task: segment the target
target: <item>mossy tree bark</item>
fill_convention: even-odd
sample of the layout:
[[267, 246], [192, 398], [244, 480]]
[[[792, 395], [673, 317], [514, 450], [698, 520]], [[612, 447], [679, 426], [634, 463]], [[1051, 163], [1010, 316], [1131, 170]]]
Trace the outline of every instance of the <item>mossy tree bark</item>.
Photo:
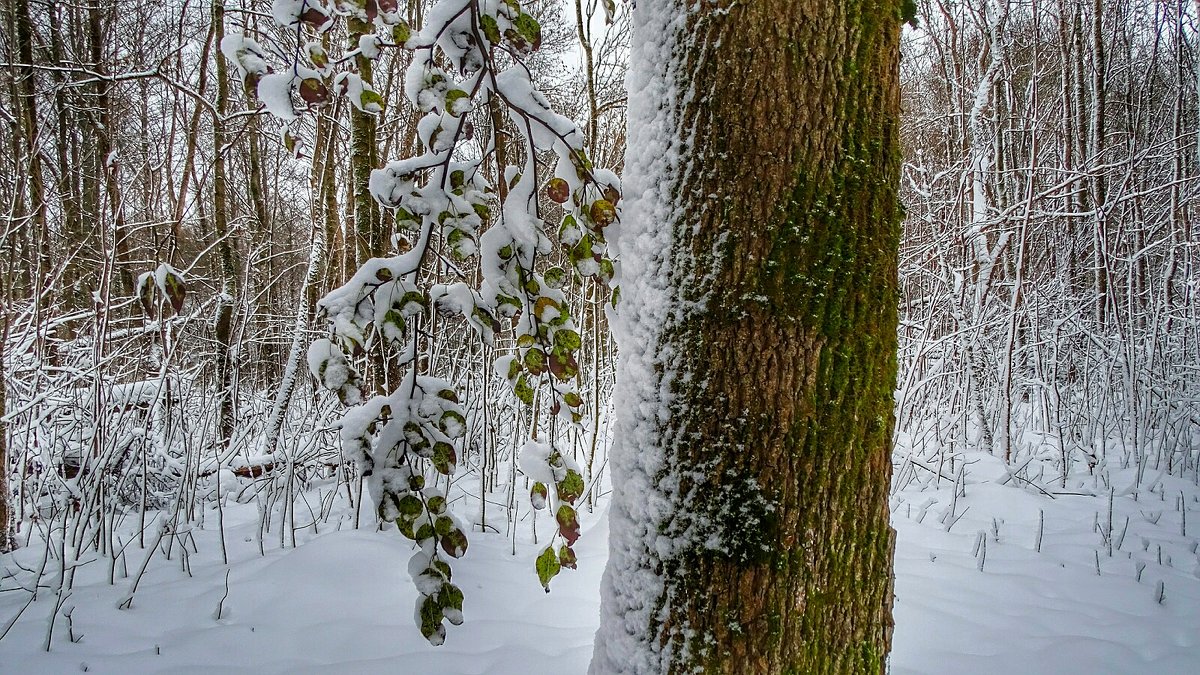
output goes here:
[[[888, 520], [893, 393], [896, 373], [898, 205], [898, 48], [901, 1], [780, 0], [675, 2], [670, 65], [639, 67], [636, 31], [632, 68], [658, 69], [663, 91], [679, 93], [656, 114], [667, 115], [678, 159], [667, 175], [632, 178], [626, 189], [633, 203], [647, 184], [668, 204], [668, 222], [621, 224], [631, 233], [670, 227], [671, 245], [657, 271], [669, 273], [670, 310], [651, 359], [659, 391], [666, 391], [665, 414], [621, 404], [641, 429], [614, 460], [614, 483], [630, 477], [635, 488], [616, 486], [612, 532], [655, 515], [655, 499], [668, 506], [637, 543], [614, 542], [593, 672], [830, 673], [884, 672], [890, 642], [894, 535]], [[647, 429], [663, 460], [652, 470], [644, 459]], [[622, 299], [622, 322], [640, 310]], [[632, 203], [625, 213], [637, 219], [648, 211]], [[622, 356], [646, 346], [621, 342]], [[631, 109], [630, 147], [637, 118]]]
[[[351, 129], [351, 176], [353, 188], [353, 215], [356, 240], [356, 262], [359, 267], [372, 258], [384, 256], [391, 234], [384, 229], [379, 206], [370, 193], [369, 184], [371, 171], [378, 168], [377, 120], [375, 116], [364, 112], [355, 107], [350, 108]], [[360, 54], [354, 57], [358, 73], [366, 85], [373, 84], [373, 62]], [[357, 48], [360, 37], [369, 33], [369, 26], [355, 18], [348, 21], [350, 37], [350, 49]]]

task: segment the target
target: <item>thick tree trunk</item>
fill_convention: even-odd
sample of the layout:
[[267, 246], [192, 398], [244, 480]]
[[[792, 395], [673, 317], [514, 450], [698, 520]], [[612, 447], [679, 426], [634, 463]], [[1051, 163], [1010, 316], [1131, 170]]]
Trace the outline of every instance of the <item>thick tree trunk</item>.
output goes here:
[[611, 516], [611, 552], [592, 673], [847, 673], [884, 671], [891, 635], [891, 565], [894, 542], [887, 506], [896, 365], [898, 206], [898, 74], [899, 2], [842, 3], [831, 0], [681, 3], [676, 0], [643, 0], [637, 5], [631, 61], [629, 136], [625, 191], [631, 200], [614, 235], [623, 264], [620, 312], [619, 420], [613, 458], [615, 495]]

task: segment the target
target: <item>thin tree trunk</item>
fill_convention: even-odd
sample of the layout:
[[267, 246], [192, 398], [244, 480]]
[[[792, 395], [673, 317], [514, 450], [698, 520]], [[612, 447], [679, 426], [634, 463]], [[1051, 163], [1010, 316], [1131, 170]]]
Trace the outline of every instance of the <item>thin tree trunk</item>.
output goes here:
[[39, 113], [36, 104], [36, 83], [34, 74], [32, 48], [33, 32], [28, 0], [16, 0], [15, 21], [18, 58], [21, 64], [17, 78], [21, 121], [29, 194], [28, 202], [34, 236], [37, 274], [31, 287], [33, 297], [44, 297], [44, 304], [51, 304], [52, 290], [50, 286], [50, 236], [47, 217], [47, 208], [41, 162]]
[[[216, 114], [213, 121], [214, 158], [213, 163], [213, 223], [219, 257], [222, 289], [218, 300], [215, 336], [218, 344], [218, 359], [216, 367], [219, 405], [218, 416], [219, 445], [222, 450], [228, 449], [232, 440], [234, 424], [234, 405], [232, 349], [232, 338], [237, 277], [234, 267], [232, 243], [228, 225], [228, 211], [225, 156], [226, 144], [223, 118], [229, 101], [229, 85], [224, 55], [218, 49], [215, 74], [217, 87]], [[224, 36], [224, 8], [222, 3], [214, 2], [212, 12], [214, 40], [219, 45]]]
[[[9, 424], [3, 420], [7, 412], [6, 398], [7, 383], [3, 356], [0, 352], [0, 553], [6, 553], [15, 547], [11, 524], [12, 518], [8, 480], [9, 470], [7, 444]], [[0, 297], [4, 302], [4, 306], [0, 308], [0, 345], [7, 344], [9, 329], [9, 303], [11, 302], [10, 279], [6, 277], [0, 277]]]
[[[388, 236], [383, 230], [379, 207], [370, 193], [368, 186], [371, 171], [377, 167], [376, 120], [374, 116], [361, 111], [356, 107], [350, 107], [351, 127], [351, 172], [353, 196], [354, 227], [356, 235], [356, 262], [359, 267], [371, 258], [383, 255], [387, 244]], [[349, 24], [351, 48], [357, 48], [359, 38], [369, 32], [369, 28], [356, 19], [350, 19]], [[372, 84], [372, 61], [358, 54], [356, 61], [358, 72], [365, 84]]]
[[[166, 259], [169, 264], [174, 265], [179, 262], [178, 251], [179, 244], [183, 237], [183, 223], [188, 197], [189, 184], [199, 139], [199, 126], [203, 107], [195, 102], [185, 141], [186, 146], [178, 190], [178, 197], [174, 199], [174, 206]], [[201, 62], [205, 64], [209, 61], [215, 28], [215, 24], [211, 24], [201, 51]], [[206, 95], [208, 68], [199, 68], [198, 73], [197, 93], [201, 96]]]

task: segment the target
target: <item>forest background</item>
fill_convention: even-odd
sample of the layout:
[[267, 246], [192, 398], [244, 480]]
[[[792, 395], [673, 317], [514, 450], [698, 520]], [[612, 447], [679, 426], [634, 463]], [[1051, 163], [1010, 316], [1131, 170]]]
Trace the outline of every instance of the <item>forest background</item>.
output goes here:
[[[372, 60], [370, 79], [384, 113], [375, 118], [337, 94], [292, 121], [270, 114], [235, 55], [221, 68], [222, 35], [245, 35], [273, 69], [293, 59], [299, 43], [274, 25], [271, 3], [109, 2], [66, 4], [9, 0], [0, 41], [0, 197], [5, 241], [0, 256], [3, 433], [0, 450], [14, 544], [59, 541], [74, 560], [90, 550], [117, 568], [129, 547], [175, 539], [225, 501], [258, 505], [258, 546], [295, 546], [296, 534], [327, 520], [344, 498], [359, 526], [374, 527], [360, 470], [343, 456], [335, 427], [343, 405], [308, 376], [307, 347], [330, 332], [317, 301], [345, 283], [366, 260], [414, 244], [404, 221], [371, 200], [368, 173], [391, 159], [419, 154], [418, 116], [404, 97], [404, 73], [412, 52], [389, 48]], [[965, 484], [975, 452], [1002, 459], [1005, 482], [1045, 496], [1161, 489], [1163, 475], [1196, 484], [1200, 471], [1200, 142], [1200, 3], [1085, 0], [956, 2], [919, 1], [917, 20], [902, 36], [902, 197], [906, 212], [900, 263], [901, 319], [893, 489]], [[415, 349], [423, 367], [463, 391], [466, 437], [455, 470], [439, 480], [475, 530], [536, 539], [536, 512], [516, 455], [526, 439], [541, 437], [569, 450], [585, 484], [579, 508], [590, 511], [604, 496], [615, 350], [606, 328], [610, 291], [602, 279], [569, 274], [561, 288], [581, 335], [574, 380], [581, 396], [577, 424], [555, 424], [550, 390], [533, 391], [531, 407], [492, 373], [494, 359], [517, 348], [513, 335], [485, 342], [464, 321], [432, 312]], [[627, 9], [580, 1], [525, 3], [541, 27], [541, 46], [526, 63], [553, 108], [578, 123], [593, 163], [620, 172], [624, 146], [624, 75], [629, 30]], [[476, 138], [522, 139], [510, 121], [485, 106], [468, 114]], [[330, 60], [354, 59], [359, 38], [341, 23], [321, 39]], [[368, 388], [385, 388], [395, 373], [365, 367]], [[417, 3], [396, 9], [419, 27], [429, 7]], [[447, 253], [442, 281], [463, 277]], [[1112, 471], [1128, 477], [1133, 487], [1112, 486]], [[571, 270], [571, 251], [551, 261]], [[489, 182], [508, 184], [494, 164]], [[1110, 506], [1107, 539], [1116, 539]], [[314, 103], [297, 94], [297, 111]]]

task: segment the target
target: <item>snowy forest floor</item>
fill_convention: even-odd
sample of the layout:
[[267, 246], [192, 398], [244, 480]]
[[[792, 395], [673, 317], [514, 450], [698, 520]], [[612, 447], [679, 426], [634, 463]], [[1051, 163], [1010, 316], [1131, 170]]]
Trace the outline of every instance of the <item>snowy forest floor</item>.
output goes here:
[[[222, 565], [215, 510], [207, 514], [207, 527], [193, 532], [196, 551], [185, 558], [154, 554], [129, 609], [118, 608], [147, 552], [133, 546], [110, 586], [106, 559], [82, 566], [54, 629], [49, 653], [43, 649], [55, 604], [53, 589], [43, 588], [0, 643], [0, 673], [361, 673], [516, 674], [545, 668], [561, 674], [585, 674], [599, 617], [599, 583], [607, 552], [605, 501], [594, 513], [585, 515], [578, 570], [561, 573], [545, 595], [532, 568], [539, 547], [518, 538], [515, 557], [511, 539], [474, 532], [467, 557], [455, 564], [455, 580], [465, 593], [465, 625], [450, 628], [445, 646], [427, 645], [412, 622], [415, 592], [406, 569], [412, 546], [394, 531], [354, 530], [348, 507], [318, 529], [297, 533], [298, 547], [280, 548], [277, 532], [259, 553], [257, 508], [251, 503], [224, 510], [229, 566]], [[904, 489], [892, 497], [893, 521], [897, 534], [893, 673], [1200, 673], [1200, 493], [1193, 481], [1148, 472], [1140, 490], [1133, 491], [1131, 471], [1112, 471], [1111, 487], [1098, 477], [1075, 481], [1054, 497], [1013, 485], [1000, 461], [987, 455], [973, 455], [961, 491], [949, 480]], [[46, 552], [35, 543], [1, 560], [0, 633], [30, 597], [15, 586]]]

